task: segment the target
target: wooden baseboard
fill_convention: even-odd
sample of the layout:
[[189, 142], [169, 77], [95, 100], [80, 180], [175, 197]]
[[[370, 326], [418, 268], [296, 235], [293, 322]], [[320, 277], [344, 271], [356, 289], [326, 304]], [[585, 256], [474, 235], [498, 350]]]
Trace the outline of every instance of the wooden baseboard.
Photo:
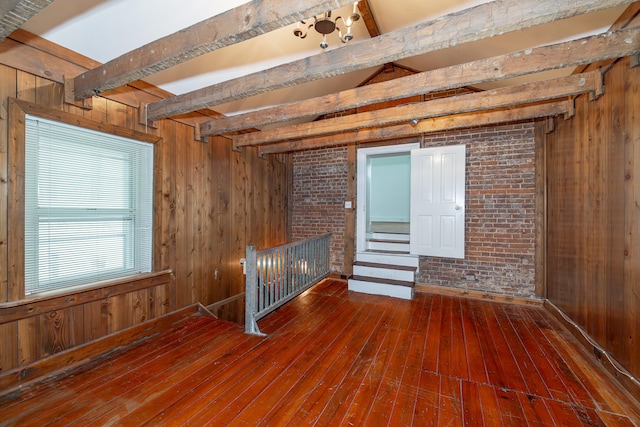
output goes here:
[[537, 306], [542, 307], [544, 302], [542, 299], [530, 298], [504, 295], [478, 291], [455, 288], [446, 287], [416, 283], [415, 288], [416, 292], [428, 293], [467, 298], [496, 302], [532, 306]]
[[161, 331], [169, 329], [177, 323], [195, 314], [206, 315], [207, 310], [199, 304], [195, 304], [133, 326], [84, 344], [55, 354], [27, 365], [4, 372], [0, 376], [0, 399], [19, 392], [21, 388], [47, 378], [65, 375], [72, 369], [105, 356], [156, 335]]
[[[580, 326], [573, 322], [554, 304], [547, 299], [544, 303], [544, 308], [568, 330], [573, 335], [595, 364], [602, 367], [609, 375], [612, 381], [620, 386], [629, 395], [630, 401], [636, 404], [634, 409], [637, 416], [640, 417], [640, 379], [636, 378], [626, 369], [593, 340]], [[635, 381], [631, 379], [635, 378]]]

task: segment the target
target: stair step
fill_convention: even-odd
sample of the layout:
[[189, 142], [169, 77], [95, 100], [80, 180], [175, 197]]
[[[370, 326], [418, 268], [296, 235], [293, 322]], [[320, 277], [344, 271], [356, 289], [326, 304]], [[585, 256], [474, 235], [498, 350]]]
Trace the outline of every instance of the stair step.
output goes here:
[[411, 287], [411, 288], [415, 287], [415, 283], [413, 282], [404, 281], [388, 279], [378, 278], [374, 277], [362, 276], [352, 275], [351, 279], [360, 281], [377, 283], [395, 286]]
[[358, 252], [356, 255], [356, 262], [363, 262], [379, 264], [386, 264], [398, 266], [405, 266], [418, 267], [419, 263], [418, 257], [405, 252], [372, 251], [368, 251], [364, 252]]
[[357, 262], [353, 264], [353, 274], [357, 276], [372, 277], [384, 279], [413, 282], [415, 279], [416, 267], [408, 266], [402, 266], [374, 263], [369, 263]]
[[409, 255], [410, 253], [408, 249], [404, 250], [399, 250], [395, 251], [388, 249], [370, 248], [366, 250], [368, 251], [366, 252], [373, 252], [382, 254], [397, 255]]
[[409, 242], [384, 241], [370, 240], [367, 243], [367, 249], [370, 250], [388, 251], [395, 252], [402, 252], [409, 253], [410, 247]]
[[408, 255], [411, 253], [408, 251], [402, 251], [384, 250], [368, 249], [367, 252], [377, 253], [381, 254], [398, 255]]
[[355, 266], [359, 266], [375, 268], [380, 268], [397, 270], [410, 271], [416, 271], [416, 267], [410, 266], [399, 265], [385, 264], [369, 262], [356, 261], [353, 265]]
[[374, 232], [367, 235], [369, 240], [373, 240], [388, 241], [392, 240], [395, 241], [410, 242], [410, 234], [394, 233], [384, 233]]
[[382, 243], [401, 244], [407, 244], [408, 242], [408, 240], [398, 240], [384, 239], [374, 238], [376, 239], [371, 239], [367, 240], [370, 242], [377, 243]]
[[372, 232], [391, 233], [397, 233], [408, 234], [410, 229], [410, 223], [403, 221], [395, 222], [397, 221], [372, 221], [369, 228]]
[[394, 297], [408, 300], [412, 300], [415, 294], [414, 283], [395, 280], [390, 280], [361, 276], [352, 276], [348, 281], [348, 287], [349, 291]]

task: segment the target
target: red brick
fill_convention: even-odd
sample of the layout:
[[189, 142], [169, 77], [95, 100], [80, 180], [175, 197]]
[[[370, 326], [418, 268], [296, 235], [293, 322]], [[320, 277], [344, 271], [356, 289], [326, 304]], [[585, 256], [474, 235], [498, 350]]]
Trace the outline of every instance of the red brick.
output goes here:
[[[417, 283], [454, 287], [521, 296], [534, 296], [535, 246], [535, 200], [534, 127], [532, 122], [493, 128], [476, 128], [464, 131], [425, 135], [423, 147], [459, 144], [467, 144], [466, 213], [466, 258], [462, 260], [430, 257], [421, 257]], [[344, 250], [344, 201], [347, 197], [347, 151], [345, 147], [296, 152], [293, 157], [293, 194], [291, 205], [293, 238], [297, 240], [329, 231], [334, 233], [331, 245], [331, 267], [333, 272], [342, 273]], [[476, 275], [478, 282], [464, 280], [467, 273]]]

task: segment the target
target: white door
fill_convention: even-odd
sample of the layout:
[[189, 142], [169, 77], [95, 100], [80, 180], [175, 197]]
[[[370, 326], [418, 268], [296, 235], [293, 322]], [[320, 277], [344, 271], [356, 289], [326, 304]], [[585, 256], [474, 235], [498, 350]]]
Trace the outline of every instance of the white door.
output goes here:
[[464, 258], [465, 202], [465, 163], [466, 145], [450, 146], [411, 150], [411, 195], [410, 246], [412, 254], [428, 256], [456, 258]]

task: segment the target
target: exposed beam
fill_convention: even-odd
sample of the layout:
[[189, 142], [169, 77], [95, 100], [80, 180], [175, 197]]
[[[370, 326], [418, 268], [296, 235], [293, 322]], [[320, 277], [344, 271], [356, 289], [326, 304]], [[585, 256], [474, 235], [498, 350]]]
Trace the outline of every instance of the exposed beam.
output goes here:
[[[632, 25], [636, 17], [640, 16], [640, 1], [637, 1], [628, 6], [609, 29], [609, 31], [613, 31], [629, 27]], [[606, 60], [595, 62], [577, 67], [574, 71], [575, 74], [594, 70], [598, 68], [604, 68], [611, 64], [614, 60]]]
[[239, 115], [211, 120], [200, 125], [200, 132], [204, 135], [217, 135], [295, 119], [316, 117], [325, 114], [418, 95], [520, 76], [554, 69], [577, 66], [607, 59], [629, 56], [640, 52], [640, 26], [563, 43], [526, 50], [425, 72], [372, 85], [365, 86], [319, 97]]
[[54, 0], [0, 0], [0, 42], [2, 42], [7, 36], [20, 27], [32, 17], [34, 16]]
[[395, 124], [415, 119], [420, 120], [432, 117], [509, 107], [517, 105], [539, 102], [592, 92], [597, 95], [602, 81], [602, 74], [597, 71], [498, 89], [410, 104], [379, 110], [267, 130], [233, 136], [234, 148], [280, 142], [292, 139], [302, 139], [315, 136], [332, 134], [364, 128]]
[[569, 101], [554, 102], [511, 109], [476, 113], [469, 113], [425, 119], [421, 121], [416, 125], [405, 124], [383, 127], [362, 129], [352, 132], [347, 132], [335, 135], [318, 137], [295, 141], [290, 141], [262, 146], [258, 150], [260, 156], [271, 154], [350, 144], [411, 137], [419, 134], [499, 124], [565, 114], [569, 111]]
[[550, 0], [525, 1], [519, 0], [497, 0], [416, 25], [397, 30], [371, 39], [354, 43], [326, 52], [269, 69], [169, 98], [149, 105], [149, 120], [155, 120], [217, 105], [281, 88], [343, 74], [458, 45], [512, 32], [555, 21], [630, 3], [632, 0], [574, 0], [570, 1]]
[[370, 36], [371, 37], [376, 37], [382, 34], [381, 33], [373, 16], [368, 0], [360, 0], [358, 4], [358, 9], [365, 25]]
[[[299, 21], [352, 3], [352, 0], [325, 0], [321, 2], [317, 0], [255, 0], [202, 21], [182, 30], [159, 39], [125, 54], [94, 69], [88, 71], [74, 78], [74, 91], [76, 99], [83, 99], [143, 78], [151, 74], [221, 48], [235, 44]], [[200, 110], [196, 108], [185, 112]]]

